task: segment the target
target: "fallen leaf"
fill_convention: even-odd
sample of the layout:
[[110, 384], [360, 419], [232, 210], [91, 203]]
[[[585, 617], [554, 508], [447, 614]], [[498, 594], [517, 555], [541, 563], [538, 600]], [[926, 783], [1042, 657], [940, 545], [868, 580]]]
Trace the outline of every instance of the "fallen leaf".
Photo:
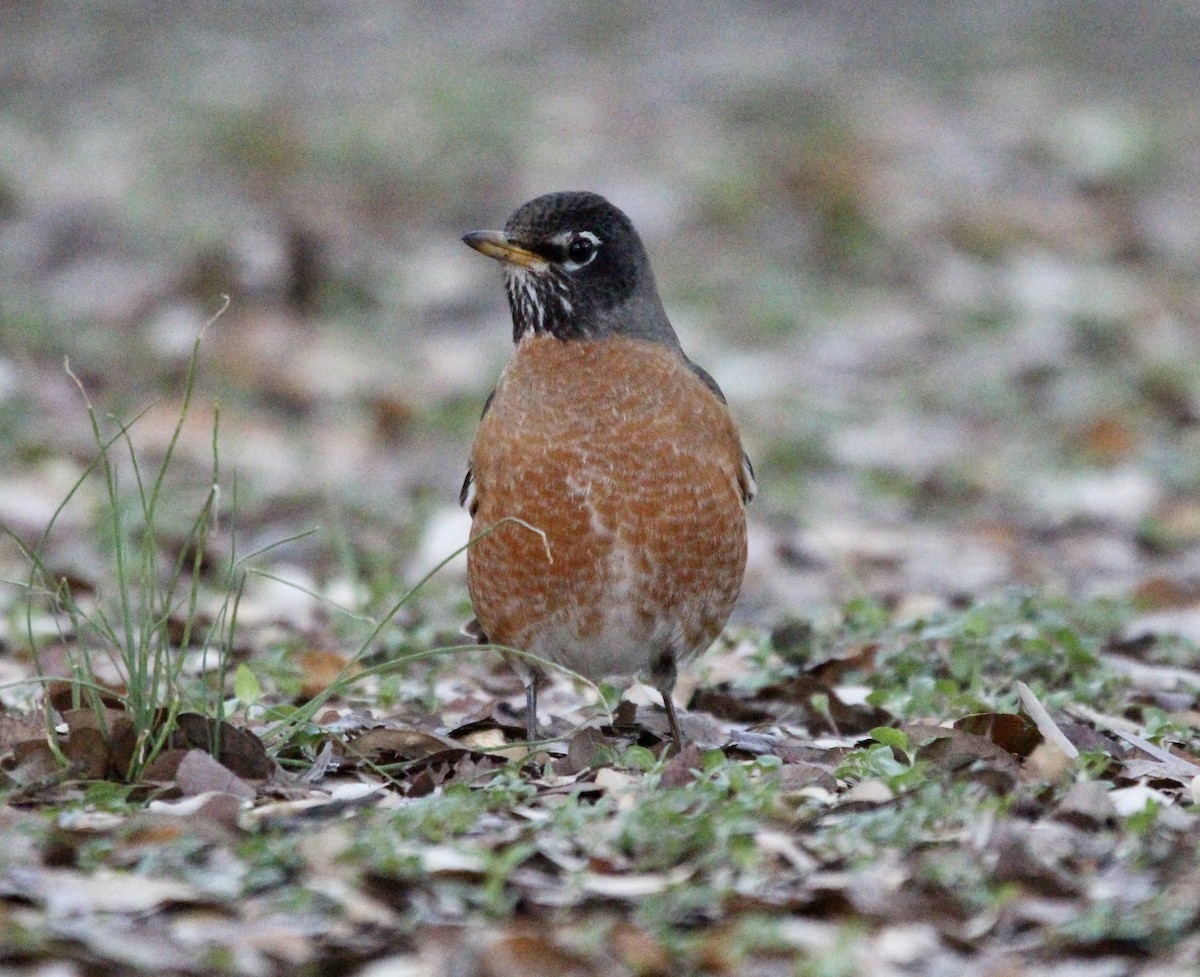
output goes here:
[[1073, 777], [1076, 766], [1075, 759], [1065, 753], [1055, 744], [1043, 742], [1030, 754], [1022, 768], [1022, 778], [1057, 783]]
[[1179, 762], [1169, 763], [1154, 760], [1134, 759], [1124, 762], [1121, 772], [1122, 777], [1131, 780], [1143, 780], [1155, 782], [1172, 782], [1181, 787], [1189, 786], [1199, 774], [1192, 764]]
[[32, 740], [15, 743], [13, 750], [13, 766], [6, 770], [7, 777], [15, 784], [21, 787], [27, 787], [56, 774], [60, 769], [58, 757], [51, 748], [50, 744], [44, 740]]
[[[68, 712], [79, 711], [95, 712], [89, 707], [90, 697], [98, 695], [96, 689], [84, 688], [77, 683], [62, 679], [50, 682], [47, 687], [46, 699], [52, 708], [65, 716]], [[98, 697], [100, 704], [109, 709], [120, 711], [124, 710], [125, 687], [99, 681], [92, 683], [99, 687]]]
[[801, 723], [816, 730], [832, 732], [836, 735], [854, 735], [868, 732], [874, 728], [892, 724], [893, 718], [883, 710], [869, 705], [850, 705], [842, 701], [835, 690], [809, 676], [799, 675], [761, 689], [755, 696], [753, 701], [764, 705], [776, 721], [785, 721], [790, 725]]
[[389, 764], [429, 757], [457, 746], [453, 739], [440, 737], [410, 728], [388, 727], [377, 727], [348, 738], [345, 744], [346, 756], [378, 765]]
[[325, 692], [335, 681], [356, 675], [362, 671], [362, 665], [356, 662], [351, 664], [349, 658], [338, 652], [326, 649], [309, 649], [293, 656], [293, 660], [300, 670], [300, 697], [307, 700]]
[[145, 913], [167, 904], [205, 901], [196, 888], [184, 882], [131, 873], [117, 872], [101, 867], [85, 873], [72, 870], [49, 870], [35, 873], [28, 879], [30, 899], [43, 904], [53, 916], [66, 916], [97, 913]]
[[1035, 724], [1025, 716], [1009, 713], [980, 713], [963, 717], [953, 723], [953, 728], [986, 738], [1011, 755], [1022, 759], [1029, 756], [1033, 749], [1042, 741], [1042, 737]]
[[1079, 751], [1063, 733], [1025, 682], [1017, 681], [1016, 687], [1021, 704], [1042, 735], [1044, 740], [1055, 747], [1069, 760], [1074, 761], [1078, 759]]
[[569, 776], [602, 764], [612, 756], [615, 748], [614, 740], [607, 737], [599, 730], [593, 727], [586, 727], [570, 739], [566, 757], [556, 760], [553, 767], [557, 774]]
[[665, 947], [641, 927], [627, 920], [617, 920], [608, 938], [617, 956], [629, 970], [641, 977], [674, 977], [676, 971], [670, 954]]
[[681, 865], [669, 871], [656, 873], [635, 873], [601, 874], [594, 872], [582, 872], [577, 883], [586, 891], [605, 898], [618, 899], [639, 899], [661, 893], [690, 879], [696, 870], [692, 865]]
[[863, 644], [844, 648], [822, 661], [810, 664], [805, 670], [810, 676], [828, 686], [838, 685], [847, 675], [853, 673], [871, 674], [875, 671], [876, 659], [881, 646], [878, 642], [868, 642]]
[[843, 805], [850, 805], [875, 806], [893, 801], [895, 797], [894, 792], [881, 780], [874, 778], [869, 778], [856, 783], [841, 795], [841, 801]]
[[923, 725], [906, 725], [901, 727], [915, 748], [915, 758], [933, 763], [951, 774], [964, 774], [977, 782], [983, 782], [997, 793], [1007, 793], [1017, 781], [1020, 771], [1018, 759], [988, 739], [957, 729]]
[[163, 751], [143, 770], [143, 779], [148, 782], [169, 783], [174, 781], [180, 764], [190, 750], [176, 748]]
[[95, 780], [102, 779], [109, 775], [112, 756], [106, 737], [100, 730], [93, 728], [81, 728], [73, 731], [62, 746], [64, 755], [69, 759], [74, 775], [84, 779]]
[[694, 743], [688, 743], [683, 749], [669, 761], [664, 768], [660, 777], [660, 786], [666, 789], [684, 787], [694, 781], [702, 767], [702, 754], [700, 748]]
[[1098, 781], [1083, 781], [1073, 784], [1054, 810], [1053, 817], [1082, 828], [1092, 829], [1108, 826], [1115, 822], [1118, 813], [1108, 789]]
[[453, 964], [453, 972], [464, 977], [588, 977], [599, 973], [588, 961], [556, 945], [542, 934], [518, 931], [477, 939], [460, 949]]
[[1118, 815], [1122, 817], [1126, 817], [1143, 812], [1149, 803], [1153, 803], [1160, 807], [1167, 807], [1173, 803], [1173, 799], [1163, 792], [1144, 785], [1136, 785], [1126, 788], [1118, 788], [1109, 792], [1108, 796]]
[[1126, 419], [1112, 415], [1103, 415], [1093, 420], [1085, 426], [1079, 436], [1079, 441], [1095, 462], [1108, 466], [1124, 460], [1133, 453], [1137, 446], [1137, 436]]
[[192, 749], [187, 752], [179, 763], [175, 778], [176, 783], [185, 796], [193, 796], [212, 793], [227, 793], [246, 800], [252, 800], [256, 794], [255, 789], [236, 776], [232, 771], [220, 763], [204, 750]]
[[176, 718], [176, 729], [168, 741], [171, 748], [184, 749], [195, 748], [208, 752], [217, 747], [216, 760], [238, 776], [250, 780], [266, 780], [276, 768], [260, 740], [249, 730], [194, 713], [181, 713]]
[[0, 757], [10, 754], [18, 743], [46, 741], [48, 733], [45, 717], [43, 713], [32, 713], [21, 715], [0, 712]]

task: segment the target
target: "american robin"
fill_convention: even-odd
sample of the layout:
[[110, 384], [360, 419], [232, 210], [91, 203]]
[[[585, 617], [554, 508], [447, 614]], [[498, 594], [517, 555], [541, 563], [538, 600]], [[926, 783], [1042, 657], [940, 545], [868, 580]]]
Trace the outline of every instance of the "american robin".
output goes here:
[[[754, 475], [724, 397], [714, 379], [685, 355], [661, 303], [643, 244], [626, 214], [595, 193], [564, 192], [541, 196], [519, 207], [502, 229], [465, 234], [464, 243], [504, 264], [516, 349], [484, 409], [459, 500], [470, 508], [473, 537], [495, 526], [468, 550], [468, 583], [479, 637], [564, 666], [591, 679], [642, 673], [661, 691], [676, 749], [682, 740], [672, 696], [679, 666], [706, 650], [725, 625], [742, 583], [747, 551], [744, 505], [755, 495]], [[534, 660], [510, 658], [526, 683], [528, 736], [537, 739], [537, 692], [545, 674]]]

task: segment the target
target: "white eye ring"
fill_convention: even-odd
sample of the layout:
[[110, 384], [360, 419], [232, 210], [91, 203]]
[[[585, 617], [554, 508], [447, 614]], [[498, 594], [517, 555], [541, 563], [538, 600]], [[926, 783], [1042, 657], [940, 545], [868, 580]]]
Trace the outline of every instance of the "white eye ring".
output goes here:
[[593, 232], [585, 231], [571, 236], [566, 245], [566, 259], [563, 263], [563, 267], [570, 272], [585, 266], [595, 259], [600, 247], [600, 240]]

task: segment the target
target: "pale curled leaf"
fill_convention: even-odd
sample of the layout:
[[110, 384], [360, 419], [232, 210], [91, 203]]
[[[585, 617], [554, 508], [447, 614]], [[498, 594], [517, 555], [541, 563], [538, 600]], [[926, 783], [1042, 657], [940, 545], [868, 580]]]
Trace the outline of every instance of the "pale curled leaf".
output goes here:
[[1019, 699], [1028, 716], [1034, 722], [1046, 742], [1053, 745], [1073, 762], [1079, 758], [1079, 751], [1064, 734], [1028, 686], [1023, 681], [1017, 681], [1016, 685]]

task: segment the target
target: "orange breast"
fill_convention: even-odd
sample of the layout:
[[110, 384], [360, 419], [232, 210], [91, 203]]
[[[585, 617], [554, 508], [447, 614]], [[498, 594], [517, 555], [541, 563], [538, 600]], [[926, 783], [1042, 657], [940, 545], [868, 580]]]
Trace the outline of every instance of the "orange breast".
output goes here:
[[476, 543], [468, 553], [469, 588], [477, 618], [492, 641], [547, 657], [592, 678], [640, 672], [669, 651], [681, 662], [704, 650], [724, 626], [740, 587], [746, 559], [746, 530], [739, 478], [743, 449], [729, 411], [673, 351], [660, 345], [619, 336], [591, 343], [536, 337], [524, 339], [502, 377], [471, 451], [477, 503], [473, 536], [506, 517], [517, 517], [546, 535], [509, 522]]

